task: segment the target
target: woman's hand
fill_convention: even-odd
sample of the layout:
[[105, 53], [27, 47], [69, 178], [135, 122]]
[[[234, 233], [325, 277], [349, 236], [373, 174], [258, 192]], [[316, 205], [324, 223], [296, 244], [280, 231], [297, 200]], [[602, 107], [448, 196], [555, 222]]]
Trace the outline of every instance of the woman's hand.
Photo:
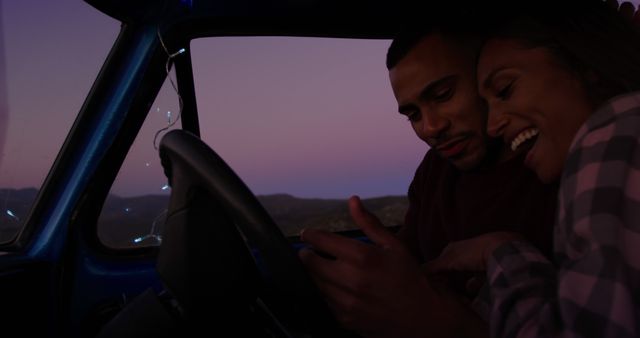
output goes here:
[[432, 273], [437, 273], [451, 271], [482, 271], [486, 270], [488, 260], [495, 249], [507, 242], [522, 239], [521, 235], [511, 232], [493, 232], [469, 239], [451, 243], [445, 247], [440, 256], [425, 265], [427, 272]]

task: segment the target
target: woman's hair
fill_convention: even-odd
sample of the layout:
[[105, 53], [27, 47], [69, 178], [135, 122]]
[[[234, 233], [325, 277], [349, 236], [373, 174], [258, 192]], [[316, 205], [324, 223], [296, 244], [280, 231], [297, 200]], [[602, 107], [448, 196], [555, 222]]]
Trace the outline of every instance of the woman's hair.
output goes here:
[[549, 1], [537, 0], [527, 7], [505, 8], [488, 19], [492, 21], [486, 32], [486, 38], [509, 38], [519, 40], [525, 48], [545, 47], [554, 53], [561, 65], [574, 74], [582, 81], [594, 104], [599, 104], [614, 96], [632, 91], [640, 90], [640, 32], [624, 19], [613, 9], [600, 0], [582, 0], [578, 1], [560, 0]]

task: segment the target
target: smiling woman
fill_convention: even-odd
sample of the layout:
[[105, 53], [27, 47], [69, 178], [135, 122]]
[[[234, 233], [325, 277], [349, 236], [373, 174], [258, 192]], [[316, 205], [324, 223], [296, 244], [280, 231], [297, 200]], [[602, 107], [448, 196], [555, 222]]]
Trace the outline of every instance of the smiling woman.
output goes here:
[[535, 140], [534, 147], [530, 149], [524, 163], [535, 170], [542, 181], [549, 182], [559, 177], [573, 137], [580, 126], [595, 108], [588, 96], [585, 86], [568, 70], [556, 61], [553, 55], [543, 48], [529, 48], [515, 40], [493, 40], [487, 43], [479, 63], [478, 74], [483, 84], [479, 91], [487, 98], [490, 108], [488, 128], [492, 137], [500, 137], [515, 150], [528, 140]]
[[565, 3], [539, 1], [526, 10], [513, 11], [491, 32], [479, 58], [478, 77], [480, 93], [488, 100], [491, 129], [498, 136], [519, 146], [535, 130], [537, 134], [527, 152], [526, 163], [544, 180], [561, 180], [554, 232], [555, 258], [550, 262], [532, 245], [515, 234], [495, 232], [451, 244], [433, 264], [434, 270], [485, 270], [491, 293], [491, 334], [497, 337], [546, 337], [551, 335], [565, 337], [638, 337], [640, 262], [638, 251], [640, 226], [640, 61], [640, 34], [614, 11], [596, 0], [581, 2], [581, 8], [570, 7]]
[[[578, 129], [596, 108], [612, 97], [637, 89], [640, 76], [640, 66], [636, 62], [640, 55], [636, 46], [632, 42], [637, 39], [637, 33], [613, 11], [608, 12], [602, 3], [598, 10], [581, 9], [576, 12], [586, 17], [571, 23], [589, 34], [578, 33], [569, 26], [565, 28], [554, 22], [554, 18], [537, 21], [526, 18], [513, 20], [508, 29], [499, 32], [484, 47], [478, 66], [479, 91], [486, 98], [490, 108], [488, 131], [491, 136], [501, 138], [514, 149], [524, 144], [527, 152], [526, 164], [536, 172], [541, 180], [547, 182], [558, 179], [564, 166], [570, 146]], [[612, 55], [626, 55], [615, 62], [611, 61]]]

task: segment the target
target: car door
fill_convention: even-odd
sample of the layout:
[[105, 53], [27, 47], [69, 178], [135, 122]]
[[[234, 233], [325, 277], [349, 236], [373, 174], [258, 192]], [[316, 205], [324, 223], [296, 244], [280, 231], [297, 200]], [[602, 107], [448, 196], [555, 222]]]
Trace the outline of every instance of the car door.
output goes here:
[[[110, 185], [147, 111], [146, 106], [156, 95], [166, 76], [164, 69], [166, 57], [158, 49], [156, 30], [115, 20], [80, 1], [63, 1], [47, 4], [26, 2], [5, 4], [5, 50], [7, 69], [2, 79], [10, 90], [3, 88], [3, 152], [1, 193], [2, 205], [0, 260], [0, 297], [2, 301], [0, 316], [4, 330], [35, 336], [69, 337], [92, 336], [127, 297], [157, 284], [154, 266], [154, 247], [114, 255], [96, 241], [95, 223]], [[74, 93], [75, 101], [66, 97]], [[75, 68], [83, 74], [74, 75]], [[24, 96], [14, 95], [12, 89]], [[90, 49], [102, 46], [97, 52]], [[95, 57], [91, 62], [83, 60]], [[72, 104], [64, 106], [68, 99]]]

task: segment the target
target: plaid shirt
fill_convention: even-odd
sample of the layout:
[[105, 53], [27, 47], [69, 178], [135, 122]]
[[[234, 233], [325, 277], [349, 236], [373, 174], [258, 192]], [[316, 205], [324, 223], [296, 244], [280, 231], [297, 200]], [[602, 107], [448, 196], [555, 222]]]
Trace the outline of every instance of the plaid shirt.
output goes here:
[[613, 99], [593, 114], [577, 133], [565, 164], [559, 195], [558, 217], [555, 229], [556, 264], [549, 263], [533, 246], [523, 242], [507, 243], [496, 250], [489, 263], [488, 276], [491, 292], [490, 324], [492, 337], [640, 337], [640, 91]]

